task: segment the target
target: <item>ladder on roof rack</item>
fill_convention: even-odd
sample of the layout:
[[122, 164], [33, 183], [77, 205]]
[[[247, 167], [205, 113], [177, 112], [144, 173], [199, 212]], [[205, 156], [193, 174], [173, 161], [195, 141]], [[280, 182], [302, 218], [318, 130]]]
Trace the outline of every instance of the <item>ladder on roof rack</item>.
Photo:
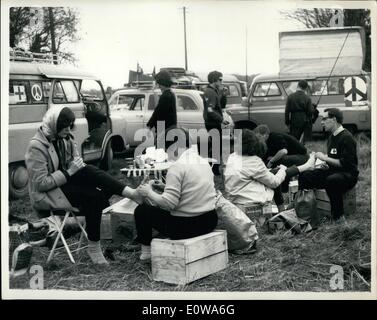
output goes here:
[[10, 48], [10, 61], [15, 61], [34, 62], [49, 63], [53, 64], [54, 62], [54, 57], [59, 64], [61, 63], [61, 56], [57, 54], [47, 53], [38, 53], [22, 50], [24, 49], [16, 48]]

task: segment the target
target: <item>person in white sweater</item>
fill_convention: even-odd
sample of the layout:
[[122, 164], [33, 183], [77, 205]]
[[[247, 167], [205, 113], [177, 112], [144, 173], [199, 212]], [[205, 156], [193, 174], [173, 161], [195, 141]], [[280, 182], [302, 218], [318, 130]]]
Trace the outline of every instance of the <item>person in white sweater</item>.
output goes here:
[[184, 239], [202, 235], [213, 231], [217, 225], [217, 214], [215, 210], [215, 198], [216, 194], [214, 184], [213, 174], [211, 168], [206, 160], [200, 157], [195, 148], [190, 148], [191, 143], [189, 133], [182, 129], [174, 129], [184, 137], [171, 145], [167, 140], [166, 147], [170, 160], [178, 150], [178, 157], [168, 171], [166, 178], [166, 185], [162, 194], [155, 192], [152, 187], [153, 183], [140, 185], [137, 190], [143, 196], [146, 201], [135, 209], [134, 215], [137, 234], [137, 240], [142, 246], [141, 260], [149, 260], [151, 256], [150, 249], [150, 245], [152, 238], [152, 227], [162, 234], [172, 239]]
[[308, 170], [314, 169], [315, 158], [313, 154], [305, 164], [297, 167], [293, 166], [288, 168], [282, 164], [275, 169], [268, 169], [262, 159], [266, 149], [264, 143], [260, 141], [253, 131], [247, 129], [243, 129], [242, 134], [242, 148], [241, 152], [234, 152], [229, 156], [224, 174], [225, 180], [225, 189], [231, 201], [237, 205], [244, 205], [248, 203], [265, 203], [274, 200], [280, 211], [284, 210], [284, 201], [280, 187], [286, 176], [291, 177]]

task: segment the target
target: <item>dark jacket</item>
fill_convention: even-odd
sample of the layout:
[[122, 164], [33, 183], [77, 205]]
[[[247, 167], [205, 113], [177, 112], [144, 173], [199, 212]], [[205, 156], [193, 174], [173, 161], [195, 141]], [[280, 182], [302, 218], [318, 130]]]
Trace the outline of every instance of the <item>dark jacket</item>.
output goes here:
[[303, 91], [298, 90], [288, 96], [286, 104], [285, 113], [285, 123], [287, 126], [302, 127], [308, 124], [312, 125], [312, 117], [314, 112], [311, 100]]
[[213, 88], [213, 87], [209, 85], [205, 90], [203, 100], [204, 98], [204, 110], [203, 115], [205, 123], [208, 126], [218, 126], [222, 124], [223, 118], [222, 109], [220, 100], [220, 96], [217, 90]]
[[177, 125], [176, 97], [173, 92], [169, 89], [164, 91], [159, 99], [158, 103], [152, 115], [147, 124], [150, 129], [157, 128], [157, 121], [165, 121], [165, 129]]

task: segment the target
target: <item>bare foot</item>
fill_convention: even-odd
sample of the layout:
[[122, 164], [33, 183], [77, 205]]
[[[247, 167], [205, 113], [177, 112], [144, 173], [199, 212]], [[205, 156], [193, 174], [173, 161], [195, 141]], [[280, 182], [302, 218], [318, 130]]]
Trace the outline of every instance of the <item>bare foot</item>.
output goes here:
[[299, 172], [309, 171], [310, 170], [314, 170], [315, 166], [315, 161], [316, 161], [314, 153], [311, 153], [309, 158], [306, 163], [298, 167]]

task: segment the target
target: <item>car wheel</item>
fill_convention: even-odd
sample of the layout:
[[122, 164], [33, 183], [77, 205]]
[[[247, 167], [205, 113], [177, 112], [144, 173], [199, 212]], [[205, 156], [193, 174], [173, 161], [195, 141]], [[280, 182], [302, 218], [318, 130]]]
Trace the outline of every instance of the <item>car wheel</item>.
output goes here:
[[25, 166], [20, 164], [21, 165], [13, 165], [9, 166], [9, 197], [12, 199], [19, 199], [25, 197], [28, 193], [28, 174]]
[[105, 153], [104, 157], [101, 161], [99, 166], [100, 168], [101, 169], [106, 171], [110, 170], [112, 166], [113, 156], [113, 151], [111, 146], [111, 142], [110, 140], [107, 144]]

